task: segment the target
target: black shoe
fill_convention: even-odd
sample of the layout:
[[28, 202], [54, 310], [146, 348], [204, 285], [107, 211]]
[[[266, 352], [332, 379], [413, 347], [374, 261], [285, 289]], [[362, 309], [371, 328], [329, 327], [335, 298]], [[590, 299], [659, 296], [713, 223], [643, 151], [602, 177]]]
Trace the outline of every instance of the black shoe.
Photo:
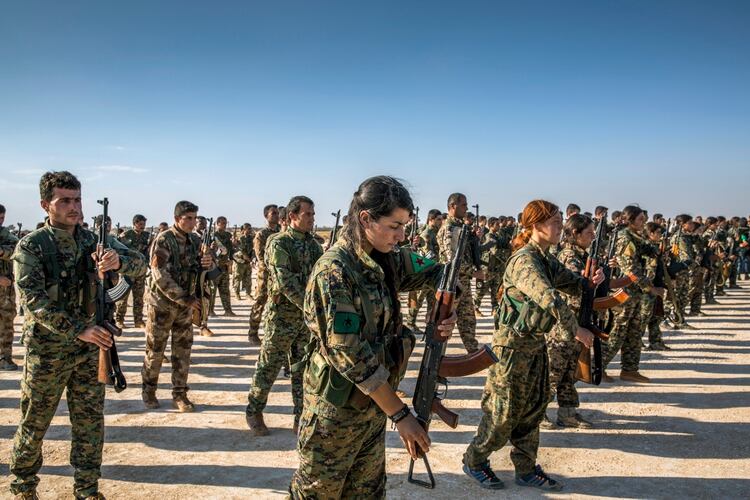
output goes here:
[[551, 491], [560, 491], [563, 487], [562, 483], [551, 478], [543, 471], [540, 465], [536, 465], [535, 471], [523, 476], [515, 475], [515, 481], [518, 485], [530, 487]]
[[475, 469], [470, 468], [465, 463], [463, 466], [464, 473], [479, 483], [479, 486], [486, 489], [497, 490], [504, 488], [504, 483], [498, 478], [490, 467], [490, 462], [485, 462]]

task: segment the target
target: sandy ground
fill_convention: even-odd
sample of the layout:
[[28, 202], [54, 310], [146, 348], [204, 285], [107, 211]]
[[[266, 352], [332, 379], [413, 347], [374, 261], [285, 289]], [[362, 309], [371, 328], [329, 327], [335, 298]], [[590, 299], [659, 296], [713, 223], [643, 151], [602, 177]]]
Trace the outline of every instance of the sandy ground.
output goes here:
[[[743, 290], [731, 290], [718, 306], [705, 307], [708, 316], [693, 320], [696, 330], [666, 333], [671, 352], [644, 352], [641, 368], [654, 382], [645, 386], [619, 382], [598, 388], [581, 387], [582, 413], [597, 423], [594, 430], [558, 430], [542, 432], [539, 462], [565, 482], [565, 491], [552, 497], [685, 498], [748, 498], [750, 465], [750, 285], [745, 280]], [[271, 394], [265, 418], [273, 433], [268, 437], [251, 438], [243, 418], [246, 395], [259, 350], [247, 346], [246, 329], [249, 301], [244, 300], [234, 308], [239, 318], [212, 318], [211, 326], [217, 334], [211, 338], [196, 337], [190, 379], [190, 396], [198, 408], [195, 414], [180, 414], [170, 408], [169, 364], [164, 365], [158, 393], [163, 409], [145, 412], [140, 397], [140, 368], [144, 346], [144, 332], [129, 328], [118, 344], [130, 388], [119, 395], [108, 389], [106, 408], [106, 439], [101, 490], [110, 498], [276, 498], [284, 495], [297, 461], [292, 426], [289, 380], [280, 377]], [[431, 491], [406, 483], [408, 459], [395, 432], [387, 432], [388, 496], [394, 498], [539, 497], [538, 493], [514, 485], [507, 447], [493, 455], [492, 464], [508, 488], [497, 495], [478, 488], [461, 473], [461, 457], [477, 426], [481, 413], [479, 403], [485, 376], [481, 374], [452, 382], [446, 405], [460, 414], [460, 425], [454, 431], [438, 421], [432, 427], [433, 449], [428, 456], [437, 475], [438, 487]], [[67, 407], [63, 399], [46, 437], [39, 495], [43, 498], [71, 498], [73, 469], [68, 465], [70, 430]], [[19, 372], [0, 372], [0, 461], [5, 472], [18, 419]], [[415, 352], [404, 387], [409, 393], [413, 388], [421, 350]], [[487, 317], [479, 320], [480, 341], [491, 341], [491, 320]], [[0, 498], [8, 498], [10, 477], [6, 473], [0, 481]], [[456, 335], [449, 352], [463, 352]], [[16, 361], [22, 363], [22, 350], [16, 347]], [[609, 374], [620, 373], [616, 359]]]

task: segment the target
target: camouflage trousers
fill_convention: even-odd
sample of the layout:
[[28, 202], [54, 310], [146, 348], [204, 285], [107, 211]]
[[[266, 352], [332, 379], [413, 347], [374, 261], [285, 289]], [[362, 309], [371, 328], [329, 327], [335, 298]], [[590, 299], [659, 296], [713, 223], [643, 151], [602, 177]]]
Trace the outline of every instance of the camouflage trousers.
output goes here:
[[225, 312], [232, 312], [231, 303], [231, 298], [229, 284], [230, 286], [230, 275], [228, 266], [222, 264], [220, 267], [222, 271], [221, 275], [215, 280], [215, 286], [212, 292], [210, 310], [213, 311], [215, 306], [217, 291], [220, 298], [222, 306]]
[[678, 303], [674, 305], [679, 309], [683, 316], [686, 308], [689, 303], [689, 297], [688, 290], [689, 292], [690, 275], [688, 270], [684, 270], [678, 273], [674, 281], [676, 298]]
[[254, 302], [250, 310], [249, 325], [249, 329], [248, 333], [252, 335], [257, 335], [261, 322], [263, 310], [268, 299], [268, 278], [267, 271], [259, 269], [257, 275]]
[[643, 294], [641, 298], [641, 306], [640, 310], [641, 318], [641, 328], [646, 330], [648, 332], [649, 346], [663, 342], [662, 334], [660, 324], [663, 320], [663, 316], [657, 316], [654, 309], [657, 298], [650, 294]]
[[577, 381], [576, 377], [577, 361], [581, 350], [582, 344], [575, 340], [571, 341], [563, 341], [552, 339], [547, 342], [547, 349], [549, 364], [550, 402], [556, 397], [559, 407], [576, 408], [580, 405], [578, 393], [575, 387]]
[[156, 391], [161, 367], [163, 361], [165, 348], [171, 332], [171, 355], [170, 360], [172, 372], [172, 390], [173, 396], [186, 393], [189, 389], [187, 382], [190, 364], [190, 358], [193, 339], [192, 312], [190, 308], [172, 303], [149, 306], [146, 327], [146, 351], [141, 372], [144, 391]]
[[146, 278], [142, 277], [132, 281], [131, 287], [126, 294], [117, 305], [116, 314], [116, 320], [119, 322], [124, 322], [127, 309], [128, 300], [132, 290], [133, 304], [133, 316], [134, 322], [138, 322], [143, 321], [143, 311], [145, 286]]
[[355, 498], [380, 499], [385, 498], [386, 472], [385, 465], [385, 433], [386, 415], [373, 403], [364, 413], [342, 410], [339, 415], [323, 417], [313, 412], [306, 403], [300, 422], [297, 447], [299, 459], [299, 465], [292, 478], [289, 490], [293, 499], [305, 499], [309, 498], [324, 499]]
[[0, 358], [10, 358], [12, 355], [12, 346], [14, 335], [14, 327], [13, 323], [16, 313], [15, 292], [12, 284], [8, 287], [0, 287]]
[[635, 292], [630, 295], [630, 299], [622, 305], [620, 309], [614, 313], [614, 324], [608, 341], [603, 344], [604, 350], [602, 363], [605, 369], [620, 350], [622, 351], [621, 362], [621, 369], [625, 371], [638, 371], [641, 353], [641, 293]]
[[[262, 345], [252, 383], [248, 396], [247, 414], [251, 415], [262, 413], [267, 403], [269, 393], [283, 365], [290, 366], [302, 360], [305, 350], [310, 338], [310, 334], [301, 316], [301, 311], [298, 318], [287, 318], [282, 315], [267, 315], [264, 327], [264, 334]], [[291, 372], [291, 386], [295, 420], [297, 422], [302, 412], [303, 398], [303, 370], [296, 370]]]
[[421, 289], [423, 290], [409, 292], [408, 297], [408, 316], [406, 326], [415, 329], [417, 318], [420, 311], [425, 300], [427, 301], [427, 314], [431, 310], [436, 301], [435, 297], [435, 293], [427, 289]]
[[702, 302], [703, 283], [704, 273], [704, 268], [695, 264], [689, 270], [689, 281], [686, 305], [690, 305], [690, 313], [700, 313]]
[[539, 444], [539, 425], [542, 420], [550, 398], [547, 351], [543, 347], [533, 352], [529, 352], [497, 346], [492, 348], [500, 361], [490, 367], [481, 402], [483, 413], [476, 434], [463, 456], [463, 462], [472, 469], [487, 461], [492, 453], [502, 448], [509, 439], [513, 447], [510, 454], [517, 475], [524, 475], [534, 471]]
[[703, 287], [702, 292], [703, 296], [707, 302], [713, 300], [714, 298], [717, 283], [716, 280], [716, 268], [712, 264], [712, 267], [708, 269], [704, 268], [703, 279]]
[[476, 296], [474, 298], [474, 306], [476, 309], [480, 308], [484, 296], [489, 293], [493, 313], [497, 309], [498, 303], [497, 293], [501, 284], [502, 274], [488, 273], [486, 280], [477, 280]]
[[234, 267], [233, 288], [236, 296], [240, 296], [240, 290], [244, 290], [246, 295], [250, 298], [252, 287], [252, 266], [247, 263], [235, 263]]
[[72, 442], [69, 462], [74, 468], [74, 494], [76, 498], [84, 498], [98, 491], [104, 436], [104, 421], [103, 414], [105, 387], [97, 381], [98, 356], [99, 350], [95, 345], [76, 341], [74, 346], [58, 349], [53, 344], [40, 347], [28, 346], [21, 383], [21, 394], [20, 398], [21, 418], [14, 440], [14, 445], [10, 460], [10, 473], [16, 477], [10, 484], [11, 493], [16, 494], [34, 490], [39, 482], [38, 474], [43, 462], [42, 449], [43, 439], [55, 413], [62, 394], [65, 389], [70, 421]]
[[462, 289], [461, 297], [459, 298], [456, 310], [457, 316], [457, 326], [461, 339], [466, 350], [470, 353], [479, 350], [478, 343], [476, 339], [476, 320], [470, 282], [469, 280], [463, 280], [459, 282]]

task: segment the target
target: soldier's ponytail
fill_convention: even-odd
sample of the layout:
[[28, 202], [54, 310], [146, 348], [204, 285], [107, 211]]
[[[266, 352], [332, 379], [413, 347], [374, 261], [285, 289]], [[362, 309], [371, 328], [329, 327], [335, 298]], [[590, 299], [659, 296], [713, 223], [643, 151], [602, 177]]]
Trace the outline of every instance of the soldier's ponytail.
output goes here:
[[518, 235], [514, 239], [512, 243], [512, 251], [514, 252], [526, 245], [530, 241], [532, 230], [532, 225], [543, 222], [558, 214], [559, 212], [559, 207], [553, 203], [543, 200], [533, 200], [527, 204], [522, 213], [519, 222], [522, 228]]

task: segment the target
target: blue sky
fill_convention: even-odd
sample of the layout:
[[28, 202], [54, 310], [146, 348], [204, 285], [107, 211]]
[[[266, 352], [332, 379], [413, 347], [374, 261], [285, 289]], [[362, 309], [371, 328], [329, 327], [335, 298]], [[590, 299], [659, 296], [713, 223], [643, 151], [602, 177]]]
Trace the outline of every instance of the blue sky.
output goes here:
[[717, 1], [467, 2], [37, 2], [5, 3], [0, 23], [0, 202], [8, 208], [7, 223], [40, 221], [37, 184], [41, 171], [70, 169], [84, 181], [85, 215], [95, 215], [97, 197], [109, 196], [114, 220], [127, 223], [137, 211], [149, 217], [149, 224], [169, 219], [175, 202], [186, 198], [198, 204], [205, 215], [228, 215], [231, 225], [243, 222], [262, 223], [261, 207], [268, 203], [284, 204], [294, 194], [305, 194], [316, 200], [319, 225], [331, 223], [330, 211], [346, 207], [359, 182], [372, 174], [391, 174], [406, 180], [420, 209], [443, 208], [449, 192], [461, 191], [488, 214], [516, 214], [528, 200], [542, 196], [563, 206], [572, 201], [588, 209], [602, 203], [613, 209], [635, 202], [652, 212], [748, 215], [750, 179], [750, 3]]

